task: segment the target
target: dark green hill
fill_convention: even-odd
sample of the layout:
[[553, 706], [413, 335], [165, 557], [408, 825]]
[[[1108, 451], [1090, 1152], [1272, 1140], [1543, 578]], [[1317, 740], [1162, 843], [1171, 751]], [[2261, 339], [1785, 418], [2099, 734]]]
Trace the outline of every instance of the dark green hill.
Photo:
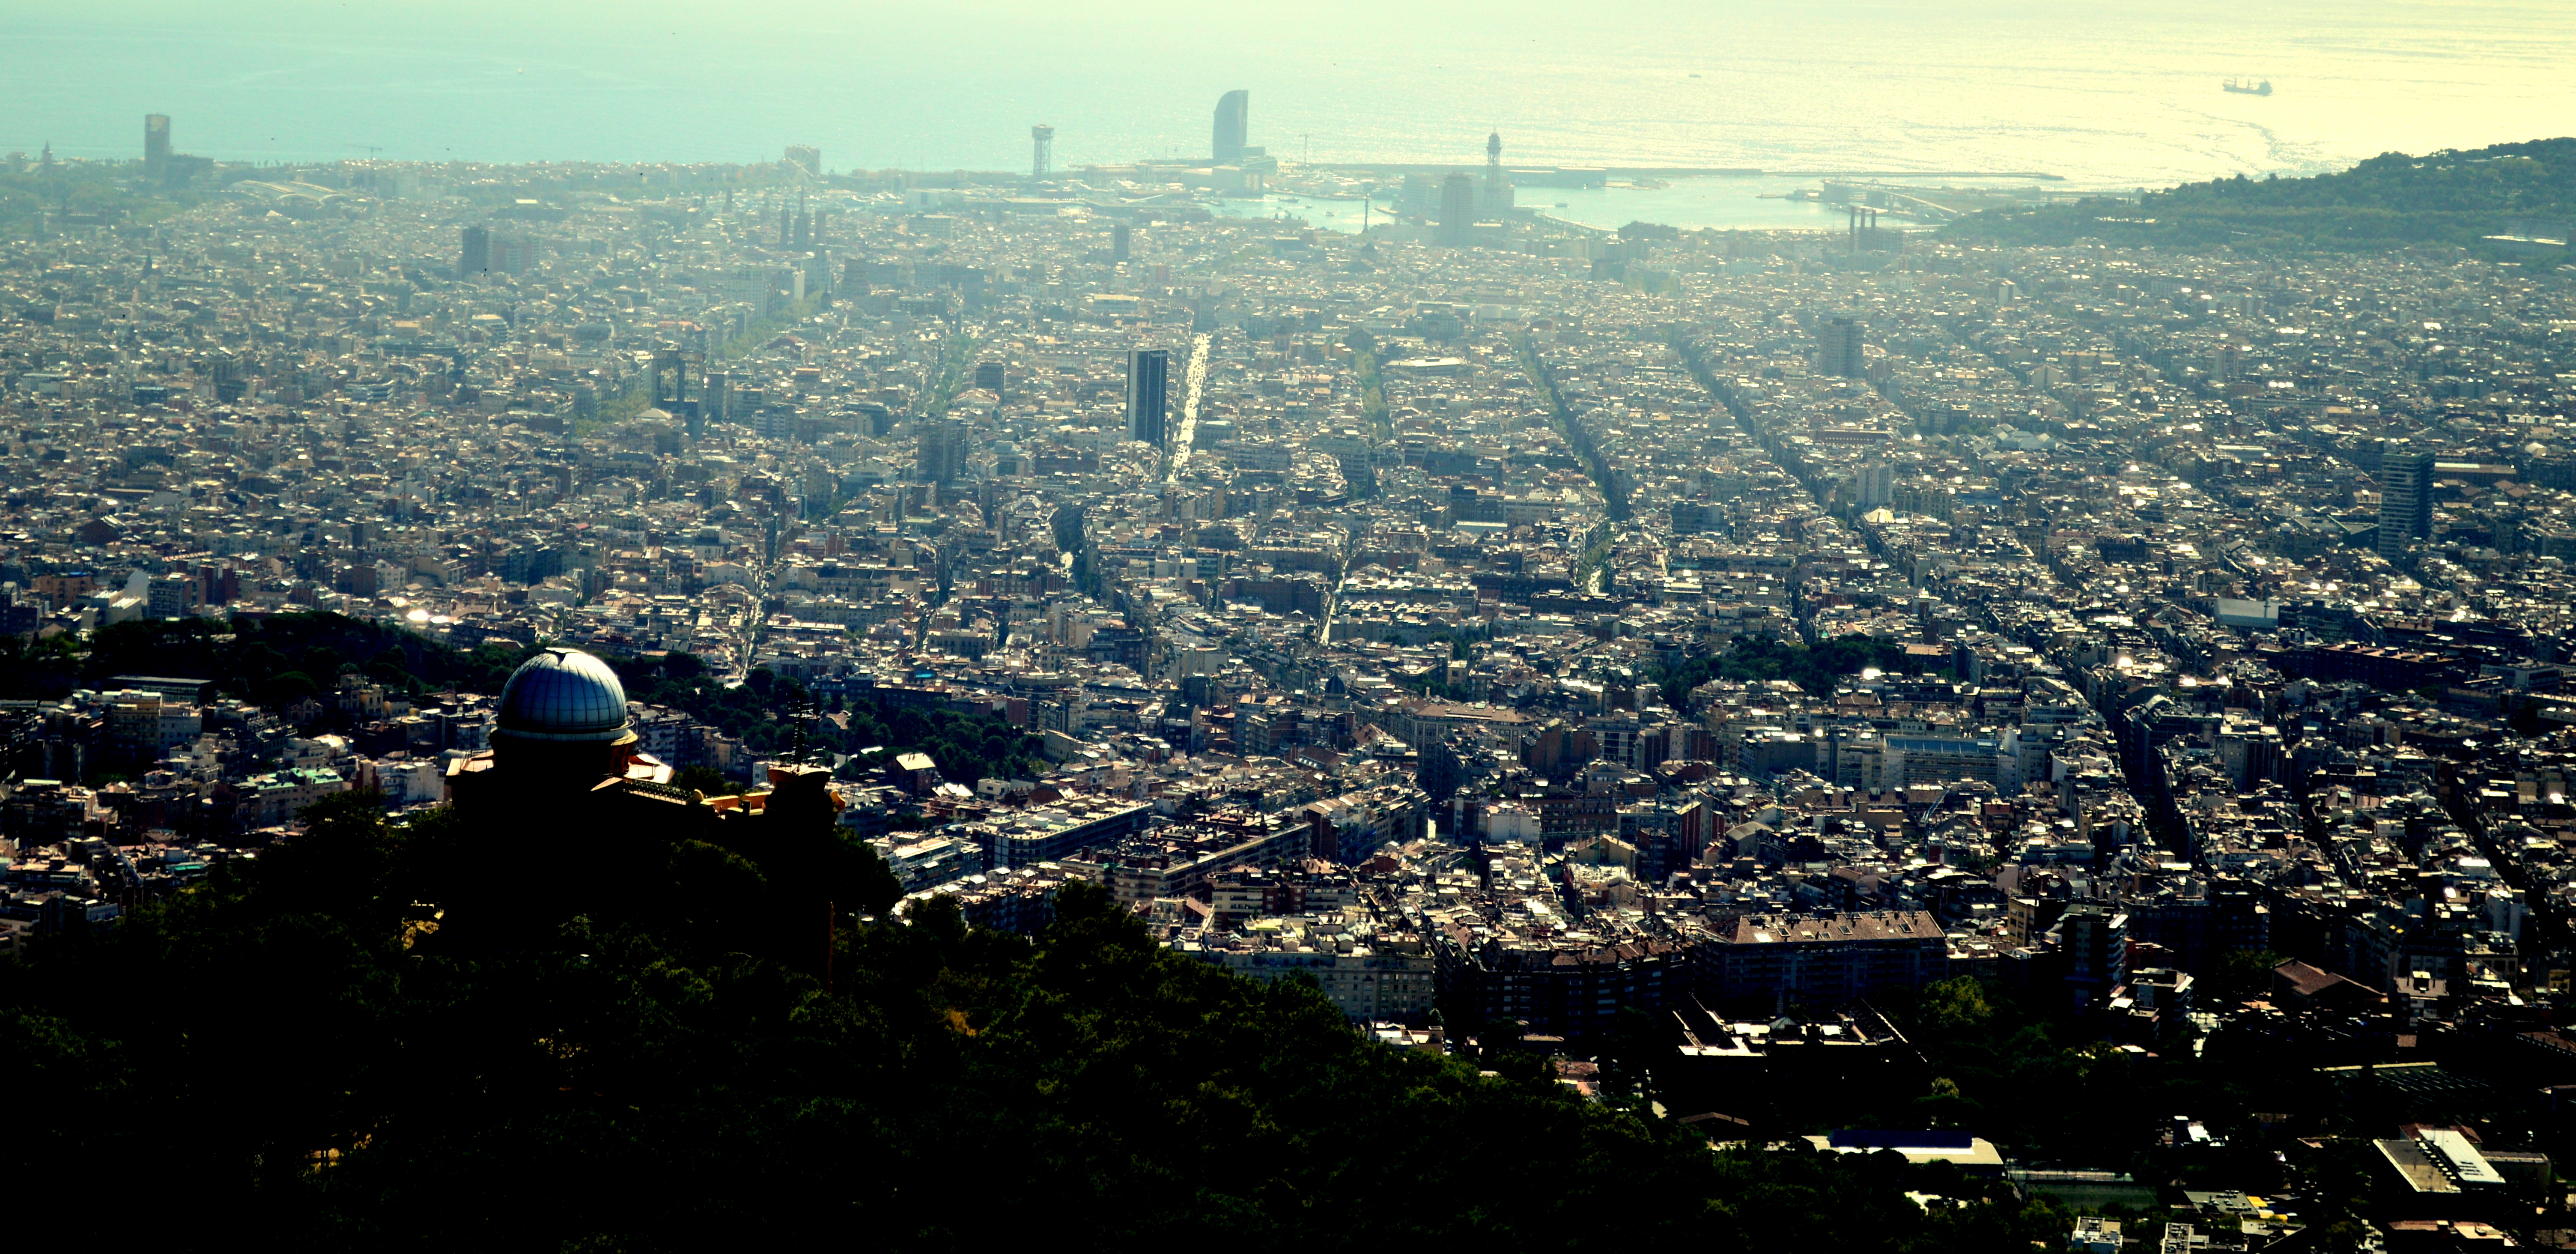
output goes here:
[[[206, 619], [127, 622], [93, 632], [85, 655], [60, 637], [33, 648], [0, 639], [0, 698], [57, 700], [80, 686], [105, 687], [124, 675], [183, 676], [210, 680], [219, 692], [284, 714], [305, 697], [330, 695], [343, 672], [355, 671], [397, 693], [416, 697], [446, 689], [495, 696], [533, 647], [491, 642], [463, 651], [384, 624], [317, 612], [235, 619], [228, 624]], [[929, 752], [949, 777], [968, 784], [987, 775], [1024, 776], [1040, 771], [1038, 742], [996, 714], [886, 706], [861, 695], [812, 703], [814, 712], [835, 717], [802, 719], [811, 751], [863, 756], [849, 768], [853, 777], [880, 768], [890, 754]], [[631, 699], [674, 708], [745, 743], [755, 754], [776, 755], [789, 748], [811, 696], [801, 686], [757, 669], [738, 687], [726, 688], [691, 654], [610, 656]], [[321, 712], [297, 720], [303, 731], [349, 731], [357, 724], [324, 700]]]
[[2394, 152], [2373, 158], [2343, 172], [2307, 178], [2221, 179], [2148, 193], [2136, 202], [2104, 198], [2033, 209], [1989, 210], [1952, 223], [1943, 234], [1960, 242], [2061, 246], [2087, 236], [2118, 246], [2208, 247], [2223, 244], [2241, 248], [2360, 250], [2431, 244], [2478, 246], [2482, 238], [2546, 225], [2560, 240], [2576, 210], [2576, 138], [2555, 138], [2414, 157]]
[[204, 193], [180, 191], [153, 196], [135, 188], [140, 162], [66, 161], [47, 169], [0, 169], [0, 240], [28, 238], [37, 235], [47, 213], [54, 215], [54, 229], [60, 231], [66, 224], [101, 223], [141, 225], [156, 221], [203, 199]]
[[[432, 815], [392, 825], [354, 796], [312, 807], [308, 832], [102, 934], [64, 936], [0, 971], [0, 1068], [15, 1081], [11, 1178], [21, 1235], [113, 1228], [117, 1249], [229, 1248], [252, 1232], [262, 1249], [634, 1252], [759, 1248], [1146, 1250], [1215, 1242], [1234, 1250], [1776, 1248], [1968, 1254], [2062, 1243], [2067, 1214], [1946, 1166], [1911, 1167], [1895, 1156], [1712, 1150], [1636, 1104], [1578, 1101], [1542, 1062], [1517, 1053], [1470, 1062], [1391, 1050], [1354, 1031], [1311, 983], [1258, 984], [1159, 947], [1126, 909], [1087, 884], [1060, 893], [1054, 923], [1034, 939], [969, 929], [956, 909], [925, 908], [911, 924], [846, 921], [829, 933], [817, 895], [883, 908], [893, 885], [871, 853], [825, 823], [736, 837], [700, 829], [600, 831], [581, 875], [529, 876], [527, 859], [565, 853], [564, 833]], [[1952, 1199], [1927, 1212], [1908, 1191]]]

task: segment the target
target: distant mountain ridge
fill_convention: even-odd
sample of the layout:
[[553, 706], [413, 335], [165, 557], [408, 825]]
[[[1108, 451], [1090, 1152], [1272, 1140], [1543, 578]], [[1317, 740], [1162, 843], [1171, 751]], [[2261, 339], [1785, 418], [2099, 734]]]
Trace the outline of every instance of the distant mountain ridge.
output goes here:
[[2225, 179], [2183, 185], [2130, 200], [2105, 197], [2034, 209], [1990, 210], [1958, 221], [1946, 230], [1953, 239], [2011, 244], [2062, 245], [2087, 236], [2122, 246], [2208, 247], [2221, 244], [2258, 249], [2366, 250], [2428, 244], [2480, 246], [2485, 237], [2542, 230], [2564, 241], [2569, 220], [2576, 217], [2576, 136], [2412, 156], [2393, 152], [2361, 162], [2347, 171], [2305, 178]]

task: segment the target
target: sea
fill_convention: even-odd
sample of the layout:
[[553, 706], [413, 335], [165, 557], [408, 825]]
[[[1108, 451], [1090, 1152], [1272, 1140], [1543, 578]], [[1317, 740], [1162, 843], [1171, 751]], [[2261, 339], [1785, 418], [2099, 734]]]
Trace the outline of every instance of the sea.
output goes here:
[[[1030, 126], [1053, 125], [1055, 167], [1204, 155], [1217, 96], [1248, 90], [1252, 142], [1293, 162], [1481, 162], [1488, 133], [1503, 137], [1505, 164], [1752, 168], [1762, 180], [1692, 180], [1665, 188], [1523, 192], [1578, 219], [1644, 216], [1676, 225], [1819, 225], [1823, 211], [1761, 194], [1827, 172], [1911, 173], [1973, 185], [1985, 174], [2048, 174], [2055, 190], [2133, 190], [2216, 176], [2320, 173], [2388, 150], [2414, 153], [2576, 133], [2576, 4], [2519, 0], [2172, 0], [1693, 2], [1217, 4], [1163, 0], [884, 4], [813, 0], [0, 0], [0, 149], [109, 159], [139, 154], [144, 113], [171, 114], [178, 149], [227, 160], [773, 161], [789, 143], [817, 145], [829, 169], [1022, 169], [1030, 163]], [[1248, 213], [1336, 214], [1333, 205], [1254, 205]], [[2268, 97], [2222, 92], [2229, 78], [2272, 84]]]

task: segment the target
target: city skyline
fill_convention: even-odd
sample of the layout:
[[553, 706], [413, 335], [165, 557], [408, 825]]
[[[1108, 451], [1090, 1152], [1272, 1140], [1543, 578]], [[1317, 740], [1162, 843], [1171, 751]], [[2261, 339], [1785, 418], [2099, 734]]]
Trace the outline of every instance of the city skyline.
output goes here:
[[2502, 0], [2078, 10], [2028, 3], [1321, 6], [1290, 15], [1178, 6], [491, 4], [377, 11], [320, 0], [0, 11], [0, 131], [0, 251], [0, 1042], [25, 1243], [548, 1249], [598, 1254], [861, 1241], [927, 1254], [1043, 1239], [1070, 1250], [1667, 1247], [1909, 1254], [2396, 1254], [2576, 1247], [2576, 926], [2576, 37], [2576, 16]]
[[[14, 129], [0, 145], [86, 156], [126, 152], [129, 114], [192, 116], [196, 150], [226, 159], [330, 160], [375, 149], [403, 160], [740, 160], [790, 142], [817, 142], [841, 168], [1022, 168], [1016, 139], [1034, 117], [1064, 128], [1063, 165], [1202, 154], [1207, 102], [1236, 87], [1259, 91], [1273, 154], [1343, 160], [1423, 160], [1448, 150], [1425, 139], [1503, 129], [1526, 159], [1548, 163], [1943, 169], [2040, 168], [2093, 188], [2168, 183], [2240, 172], [2310, 173], [2386, 151], [2469, 146], [2568, 130], [2569, 88], [2547, 75], [2576, 39], [2544, 6], [2454, 5], [2437, 25], [2411, 5], [2380, 3], [2332, 11], [2300, 4], [2267, 5], [2220, 22], [2192, 7], [2101, 26], [2042, 19], [2016, 5], [1797, 14], [1763, 6], [1639, 7], [1640, 24], [1550, 39], [1535, 9], [1506, 5], [1486, 26], [1443, 24], [1441, 8], [1371, 15], [1380, 37], [1312, 54], [1251, 57], [1257, 38], [1227, 23], [1181, 23], [1191, 76], [1108, 92], [1082, 69], [1105, 35], [1071, 9], [1005, 30], [980, 62], [940, 36], [937, 8], [901, 17], [815, 61], [760, 68], [751, 35], [791, 32], [810, 43], [848, 21], [821, 11], [755, 8], [731, 24], [692, 24], [689, 56], [741, 84], [721, 117], [670, 110], [648, 80], [625, 68], [675, 56], [678, 20], [620, 25], [585, 43], [570, 42], [564, 5], [517, 14], [532, 55], [506, 56], [395, 14], [365, 21], [267, 4], [239, 10], [227, 26], [198, 27], [183, 10], [119, 28], [113, 41], [69, 14], [2, 27], [42, 56], [0, 99]], [[1875, 107], [1839, 130], [1810, 124], [1814, 91]], [[817, 76], [820, 65], [854, 59], [892, 92]], [[2271, 98], [2222, 96], [2218, 85], [2233, 75], [2275, 80]], [[1719, 31], [1739, 34], [1710, 60], [1676, 54]], [[151, 84], [113, 105], [81, 84]], [[965, 106], [934, 115], [919, 103], [960, 87]], [[1402, 50], [1447, 45], [1459, 52], [1420, 65]], [[1916, 50], [1913, 60], [1878, 53], [1875, 32]], [[1807, 57], [1811, 46], [1848, 50], [1849, 59]]]

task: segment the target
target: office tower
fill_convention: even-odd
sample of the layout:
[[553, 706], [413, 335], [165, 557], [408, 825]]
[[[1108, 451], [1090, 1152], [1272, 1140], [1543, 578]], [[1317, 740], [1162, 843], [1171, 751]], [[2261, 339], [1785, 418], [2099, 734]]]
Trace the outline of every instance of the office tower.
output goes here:
[[689, 416], [688, 433], [692, 439], [703, 438], [707, 420], [724, 420], [732, 418], [737, 407], [738, 392], [733, 386], [733, 378], [728, 372], [707, 372], [698, 404]]
[[145, 118], [145, 179], [148, 185], [159, 186], [167, 181], [172, 153], [170, 126], [172, 122], [167, 115], [153, 114]]
[[1499, 220], [1505, 218], [1514, 204], [1515, 192], [1501, 165], [1502, 142], [1499, 132], [1489, 134], [1486, 146], [1487, 162], [1483, 181], [1477, 192], [1477, 215], [1480, 220]]
[[1819, 328], [1818, 371], [1826, 375], [1847, 378], [1865, 378], [1862, 330], [1854, 319], [1849, 317], [1834, 317]]
[[822, 172], [819, 147], [807, 145], [788, 145], [785, 150], [785, 161], [801, 168], [809, 175], [820, 176]]
[[1131, 258], [1132, 248], [1132, 225], [1121, 222], [1113, 225], [1112, 250], [1114, 262], [1125, 262]]
[[2402, 439], [2382, 441], [2380, 469], [2377, 478], [2381, 493], [2376, 551], [2393, 561], [2402, 557], [2410, 541], [2430, 539], [2432, 482], [2435, 476], [2435, 455], [2431, 448]]
[[1051, 171], [1051, 150], [1054, 128], [1046, 123], [1032, 126], [1031, 135], [1033, 142], [1031, 174], [1032, 179], [1046, 179]]
[[2071, 1004], [2079, 1008], [2093, 1004], [2127, 981], [2126, 959], [2129, 921], [2127, 914], [2115, 907], [2091, 902], [2071, 905], [2056, 924], [2067, 973], [2064, 980]]
[[1440, 213], [1436, 234], [1438, 244], [1449, 247], [1465, 247], [1471, 242], [1474, 219], [1475, 194], [1471, 179], [1464, 172], [1447, 176], [1441, 184]]
[[1884, 463], [1872, 462], [1859, 468], [1857, 475], [1855, 504], [1864, 509], [1874, 509], [1888, 506], [1893, 500], [1893, 469]]
[[1416, 173], [1405, 175], [1399, 191], [1397, 212], [1399, 216], [1412, 219], [1430, 219], [1437, 213], [1439, 185], [1430, 175]]
[[998, 400], [1005, 397], [1006, 367], [1004, 362], [996, 360], [986, 360], [978, 363], [975, 369], [974, 384], [977, 389], [991, 391]]
[[527, 236], [490, 235], [487, 253], [488, 269], [496, 272], [518, 275], [526, 273], [535, 263], [535, 242]]
[[457, 275], [461, 278], [489, 272], [492, 267], [490, 231], [486, 227], [477, 225], [463, 228]]
[[927, 422], [920, 431], [917, 441], [917, 479], [944, 485], [953, 483], [963, 474], [970, 449], [970, 444], [965, 423], [952, 419], [940, 419]]
[[1238, 164], [1248, 143], [1248, 91], [1238, 89], [1226, 93], [1220, 98], [1214, 116], [1212, 154], [1215, 163], [1221, 165]]
[[1160, 450], [1165, 444], [1167, 385], [1169, 352], [1161, 349], [1137, 349], [1129, 354], [1128, 404], [1128, 440], [1149, 443]]

